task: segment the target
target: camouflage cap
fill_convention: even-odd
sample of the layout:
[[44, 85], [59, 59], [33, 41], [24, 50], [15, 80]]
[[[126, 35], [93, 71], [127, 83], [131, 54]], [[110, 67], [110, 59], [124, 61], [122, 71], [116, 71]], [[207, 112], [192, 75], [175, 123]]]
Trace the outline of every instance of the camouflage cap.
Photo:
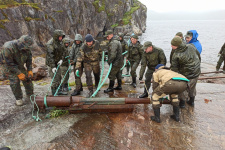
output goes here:
[[177, 31], [176, 36], [182, 37], [183, 39], [183, 33], [182, 32], [178, 32]]
[[134, 34], [135, 35], [131, 35], [131, 38], [138, 39], [138, 36]]
[[121, 32], [119, 32], [118, 35], [119, 37], [123, 38], [124, 36], [125, 35]]
[[32, 38], [30, 37], [32, 36], [27, 35], [23, 35], [18, 39], [18, 43], [19, 49], [27, 49], [31, 48], [31, 46], [34, 42]]
[[171, 45], [174, 46], [175, 46], [179, 47], [182, 43], [182, 41], [180, 37], [174, 37], [171, 41]]
[[145, 42], [143, 46], [144, 50], [151, 46], [152, 46], [152, 42], [148, 41], [146, 42]]
[[103, 37], [106, 37], [111, 34], [113, 34], [113, 31], [112, 30], [108, 30], [105, 32], [105, 36]]
[[62, 40], [63, 44], [67, 44], [66, 43], [70, 44], [71, 40], [70, 39], [66, 37], [67, 38], [65, 38]]
[[185, 36], [186, 37], [193, 37], [193, 33], [190, 31], [188, 31]]

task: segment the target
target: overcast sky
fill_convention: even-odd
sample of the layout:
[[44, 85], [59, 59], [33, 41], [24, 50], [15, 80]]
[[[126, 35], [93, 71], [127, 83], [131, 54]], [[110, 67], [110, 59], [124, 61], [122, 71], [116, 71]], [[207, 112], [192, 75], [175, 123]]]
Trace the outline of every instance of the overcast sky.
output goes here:
[[218, 10], [225, 9], [224, 4], [225, 0], [138, 0], [143, 3], [147, 6], [148, 10], [150, 10], [158, 12], [163, 12], [180, 11], [197, 12], [213, 10]]

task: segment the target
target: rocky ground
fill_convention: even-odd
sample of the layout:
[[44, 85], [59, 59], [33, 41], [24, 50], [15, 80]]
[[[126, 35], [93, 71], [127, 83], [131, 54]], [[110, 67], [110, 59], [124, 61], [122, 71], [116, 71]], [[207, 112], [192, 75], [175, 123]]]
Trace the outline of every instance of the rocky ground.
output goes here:
[[[175, 122], [168, 117], [172, 114], [172, 106], [166, 104], [161, 107], [161, 124], [150, 121], [150, 117], [153, 113], [151, 105], [143, 104], [135, 105], [135, 110], [131, 113], [99, 113], [67, 114], [57, 118], [44, 119], [48, 111], [44, 113], [39, 113], [39, 117], [43, 120], [38, 122], [32, 119], [32, 106], [28, 101], [26, 105], [21, 107], [15, 106], [15, 101], [7, 81], [1, 82], [0, 91], [0, 97], [1, 101], [0, 106], [0, 147], [5, 146], [10, 146], [14, 149], [30, 149], [34, 150], [45, 149], [54, 150], [69, 149], [101, 149], [133, 149], [137, 150], [160, 149], [200, 149], [204, 150], [219, 149], [225, 149], [225, 134], [224, 130], [225, 120], [224, 96], [225, 80], [224, 78], [215, 79], [199, 80], [197, 87], [197, 93], [195, 107], [186, 106], [186, 108], [181, 110], [181, 122]], [[138, 97], [143, 91], [144, 84], [139, 83], [137, 88], [135, 89], [128, 84], [132, 81], [129, 77], [124, 77], [123, 91], [115, 91], [112, 95], [104, 94], [103, 90], [107, 88], [107, 85], [102, 87], [97, 96], [98, 97]], [[40, 81], [34, 81], [35, 93], [42, 96], [46, 94], [50, 83], [50, 78], [45, 78]], [[215, 71], [215, 66], [203, 63], [202, 66], [202, 72], [208, 72]], [[225, 77], [224, 73], [211, 73], [202, 75], [199, 78], [212, 77]], [[81, 95], [87, 97], [87, 90], [86, 86]], [[70, 83], [74, 81], [73, 75], [71, 74]], [[85, 82], [85, 75], [82, 80]]]

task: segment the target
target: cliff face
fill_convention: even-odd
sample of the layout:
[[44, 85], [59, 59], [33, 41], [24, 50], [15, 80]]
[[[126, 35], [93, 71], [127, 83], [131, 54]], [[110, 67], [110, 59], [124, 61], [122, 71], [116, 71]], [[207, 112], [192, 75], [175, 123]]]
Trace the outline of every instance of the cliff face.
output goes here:
[[4, 2], [0, 1], [0, 47], [7, 41], [19, 38], [22, 34], [29, 34], [35, 39], [34, 50], [35, 48], [34, 55], [42, 54], [44, 47], [45, 43], [50, 39], [52, 34], [55, 29], [61, 29], [68, 35], [72, 38], [74, 38], [75, 34], [78, 33], [84, 36], [89, 33], [96, 37], [101, 37], [107, 29], [113, 29], [115, 33], [120, 31], [125, 32], [134, 32], [139, 35], [145, 31], [146, 25], [146, 16], [147, 8], [137, 0], [56, 0], [29, 0], [31, 1], [20, 0], [16, 1], [12, 0], [8, 0], [9, 2]]

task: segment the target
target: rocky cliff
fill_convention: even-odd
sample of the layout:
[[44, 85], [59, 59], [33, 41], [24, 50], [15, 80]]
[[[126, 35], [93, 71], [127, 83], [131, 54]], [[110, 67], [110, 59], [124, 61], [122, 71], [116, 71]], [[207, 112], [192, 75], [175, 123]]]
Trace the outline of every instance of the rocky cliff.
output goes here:
[[35, 48], [34, 55], [38, 55], [43, 54], [44, 50], [44, 46], [46, 42], [50, 39], [52, 34], [55, 29], [62, 29], [68, 35], [73, 39], [76, 33], [82, 34], [84, 36], [89, 33], [96, 37], [102, 37], [105, 31], [109, 29], [113, 29], [115, 33], [120, 31], [125, 32], [135, 32], [136, 34], [140, 34], [145, 31], [146, 26], [147, 8], [143, 4], [136, 0], [25, 0], [16, 0], [18, 1], [10, 0], [0, 0], [0, 47], [7, 41], [19, 38], [22, 34], [29, 34], [35, 39], [34, 50]]

